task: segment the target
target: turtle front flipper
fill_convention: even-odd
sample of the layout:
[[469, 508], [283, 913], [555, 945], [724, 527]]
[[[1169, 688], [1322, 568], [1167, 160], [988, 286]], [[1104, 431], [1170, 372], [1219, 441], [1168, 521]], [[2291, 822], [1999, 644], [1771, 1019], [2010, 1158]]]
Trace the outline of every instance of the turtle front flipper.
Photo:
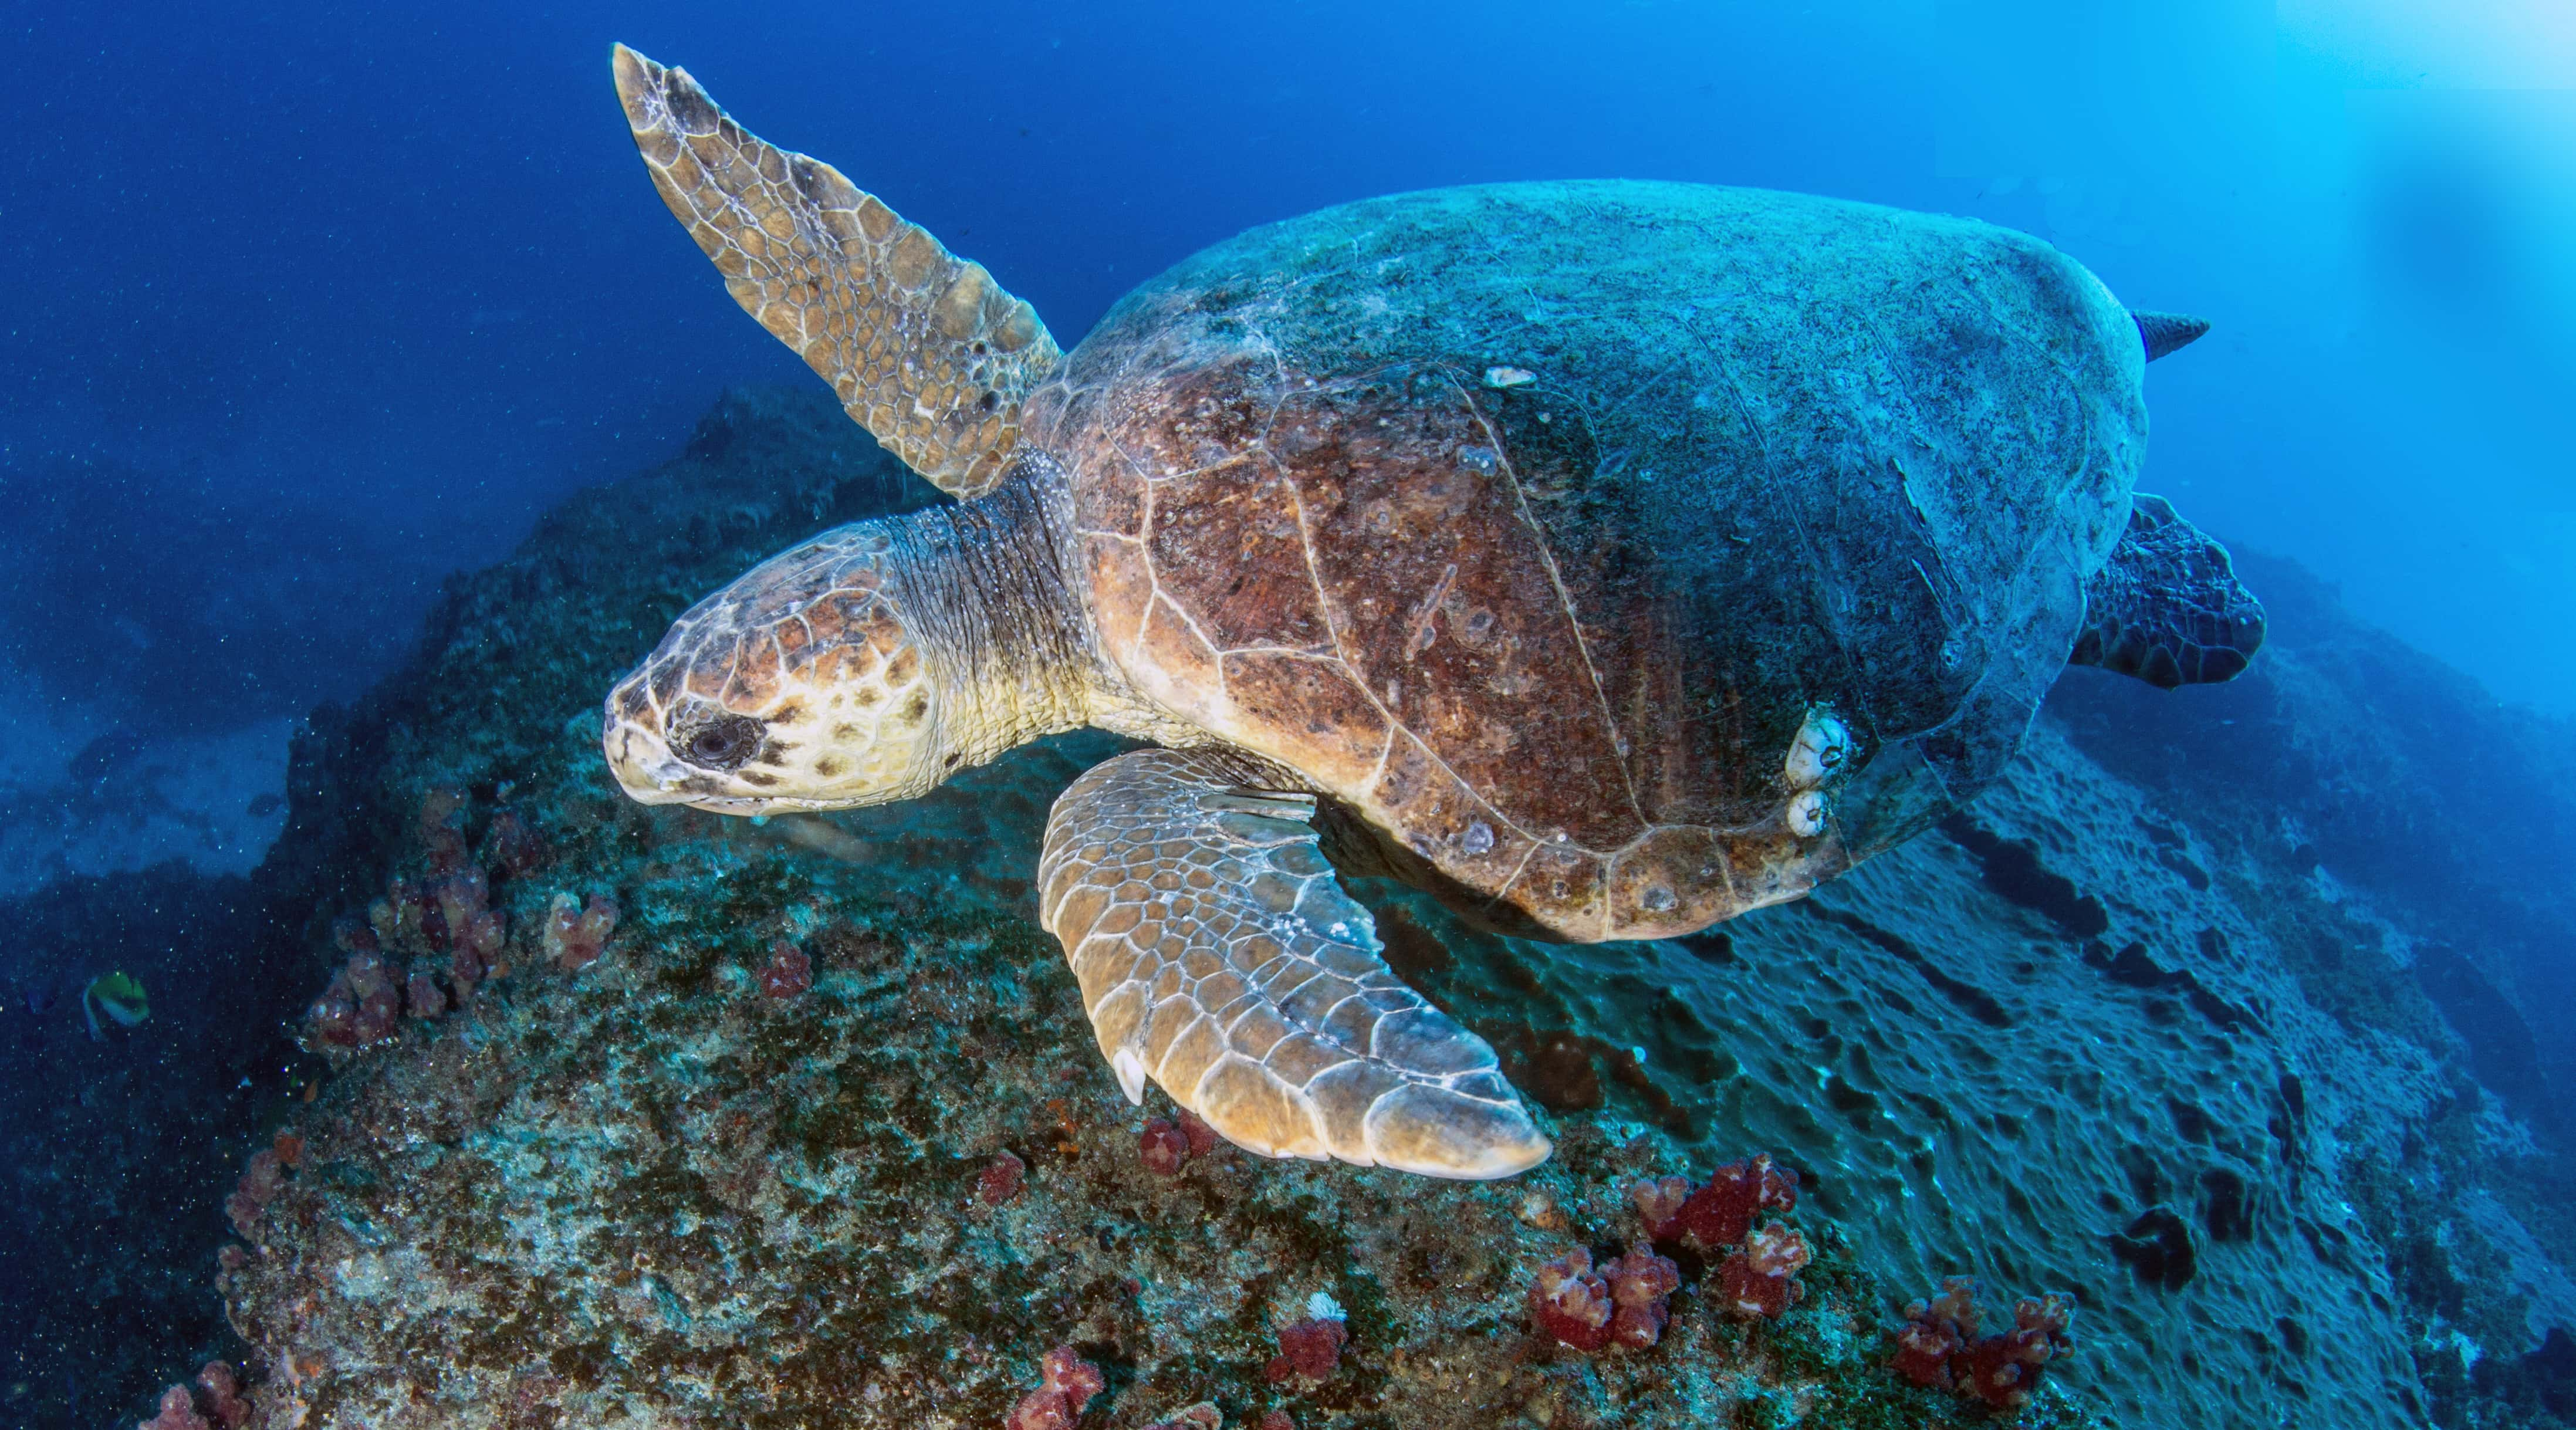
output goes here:
[[960, 498], [978, 495], [1002, 478], [1018, 440], [1020, 403], [1059, 365], [1062, 355], [1030, 306], [1001, 289], [980, 265], [958, 259], [921, 228], [905, 221], [827, 164], [762, 142], [726, 116], [689, 75], [617, 45], [612, 56], [617, 87], [633, 133], [661, 196], [722, 274], [738, 303], [831, 383], [849, 415], [928, 480]]
[[2227, 549], [2183, 518], [2161, 496], [2134, 494], [2130, 522], [2107, 561], [2088, 583], [2086, 623], [2070, 656], [2070, 664], [2092, 665], [2139, 678], [2162, 689], [2229, 680], [2245, 669], [2265, 637], [2265, 611], [2257, 599], [2236, 579]]
[[1545, 1159], [1551, 1148], [1500, 1073], [1491, 1047], [1400, 982], [1383, 962], [1370, 915], [1341, 889], [1312, 829], [1313, 796], [1277, 791], [1257, 763], [1218, 752], [1150, 749], [1096, 766], [1070, 786], [1051, 811], [1040, 869], [1042, 920], [1065, 946], [1101, 1047], [1132, 1102], [1149, 1076], [1233, 1143], [1267, 1156], [1329, 1158], [1450, 1178], [1487, 1179], [1517, 1174]]

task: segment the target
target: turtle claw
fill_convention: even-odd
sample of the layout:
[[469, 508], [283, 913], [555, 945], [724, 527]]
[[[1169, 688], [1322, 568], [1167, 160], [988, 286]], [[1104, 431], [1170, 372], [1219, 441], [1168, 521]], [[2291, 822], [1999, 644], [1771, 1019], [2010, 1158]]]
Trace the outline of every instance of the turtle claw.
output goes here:
[[1311, 796], [1247, 789], [1244, 762], [1212, 753], [1144, 750], [1107, 762], [1074, 782], [1052, 811], [1040, 871], [1043, 920], [1065, 946], [1103, 1052], [1132, 1100], [1149, 1077], [1228, 1140], [1260, 1155], [1339, 1160], [1449, 1178], [1488, 1179], [1514, 1175], [1542, 1161], [1552, 1149], [1500, 1073], [1492, 1048], [1402, 983], [1384, 963], [1369, 914], [1341, 890], [1316, 844]]

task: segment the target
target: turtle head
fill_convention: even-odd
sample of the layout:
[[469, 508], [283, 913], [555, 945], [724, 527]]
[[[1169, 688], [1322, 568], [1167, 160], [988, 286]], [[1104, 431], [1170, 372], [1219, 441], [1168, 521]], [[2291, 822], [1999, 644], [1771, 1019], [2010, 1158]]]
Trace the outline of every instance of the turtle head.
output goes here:
[[742, 815], [845, 808], [911, 798], [937, 785], [953, 762], [942, 755], [940, 693], [896, 588], [889, 535], [877, 522], [837, 529], [764, 562], [682, 615], [648, 658], [614, 687], [606, 701], [603, 745], [608, 764], [627, 793], [640, 801]]

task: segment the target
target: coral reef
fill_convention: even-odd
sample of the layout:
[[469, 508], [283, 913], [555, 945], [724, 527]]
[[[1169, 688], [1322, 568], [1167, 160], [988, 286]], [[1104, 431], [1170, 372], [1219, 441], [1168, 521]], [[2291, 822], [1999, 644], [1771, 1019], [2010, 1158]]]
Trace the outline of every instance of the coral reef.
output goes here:
[[[2363, 1430], [2421, 1423], [2429, 1398], [2375, 1223], [2345, 1203], [2360, 1158], [2399, 1150], [2463, 1093], [2432, 1046], [2319, 1011], [2278, 950], [2356, 927], [2253, 835], [2221, 844], [2041, 726], [2015, 774], [1964, 821], [1804, 900], [1671, 943], [1552, 948], [1475, 931], [1423, 897], [1358, 879], [1399, 972], [1488, 1037], [1540, 1109], [1558, 1155], [1515, 1183], [1457, 1184], [1227, 1153], [1158, 1099], [1144, 1133], [1100, 1060], [1060, 953], [1029, 921], [1034, 847], [1052, 794], [1119, 743], [1093, 734], [1045, 741], [904, 807], [753, 823], [624, 801], [597, 767], [595, 699], [677, 608], [797, 534], [852, 515], [861, 483], [813, 456], [829, 413], [735, 396], [671, 469], [568, 505], [509, 564], [460, 581], [380, 714], [320, 728], [310, 808], [359, 811], [365, 827], [282, 847], [335, 871], [316, 907], [411, 881], [372, 948], [316, 950], [307, 990], [367, 952], [404, 978], [424, 968], [452, 1006], [326, 1056], [336, 1071], [297, 1118], [301, 1165], [269, 1179], [221, 1278], [232, 1319], [254, 1351], [253, 1424], [272, 1427], [733, 1423], [986, 1428], [1026, 1413], [1108, 1425], [1294, 1422], [1311, 1430], [1484, 1430], [1497, 1425], [1972, 1424], [2013, 1395], [2033, 1423], [2266, 1425], [2324, 1408]], [[2077, 1290], [2087, 1305], [2083, 1353], [2064, 1356], [2063, 1302], [1991, 1338], [1947, 1309], [1886, 1340], [1897, 1293], [1955, 1273]], [[463, 988], [443, 889], [501, 934]], [[1327, 1374], [1305, 1375], [1282, 1330], [1325, 1319], [1334, 1335]], [[781, 947], [805, 959], [792, 998], [766, 992]], [[2151, 1275], [2118, 1242], [2159, 1248]], [[1319, 1286], [1348, 1318], [1314, 1315]]]

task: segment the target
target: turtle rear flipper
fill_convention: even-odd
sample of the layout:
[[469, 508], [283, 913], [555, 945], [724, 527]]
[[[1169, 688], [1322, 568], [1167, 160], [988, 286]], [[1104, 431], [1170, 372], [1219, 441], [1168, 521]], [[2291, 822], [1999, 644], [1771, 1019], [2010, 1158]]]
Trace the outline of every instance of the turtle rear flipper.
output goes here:
[[1491, 1047], [1407, 988], [1385, 965], [1369, 914], [1341, 889], [1316, 840], [1313, 796], [1265, 789], [1253, 762], [1211, 751], [1150, 750], [1113, 758], [1077, 779], [1053, 806], [1040, 865], [1041, 919], [1065, 947], [1101, 1047], [1132, 1102], [1149, 1076], [1233, 1143], [1267, 1156], [1333, 1159], [1451, 1178], [1487, 1179], [1513, 1175], [1542, 1161], [1551, 1149], [1500, 1073]]
[[2128, 525], [2108, 560], [2088, 583], [2086, 623], [2069, 658], [2071, 664], [2092, 665], [2141, 679], [2160, 688], [2225, 681], [2242, 672], [2265, 638], [2264, 607], [2235, 577], [2227, 549], [2183, 518], [2161, 497], [2137, 492]]
[[832, 384], [846, 411], [897, 456], [952, 496], [975, 497], [1001, 479], [1017, 443], [1021, 400], [1060, 365], [1060, 352], [1030, 306], [1001, 289], [980, 265], [958, 259], [919, 226], [904, 221], [829, 165], [763, 142], [727, 117], [690, 76], [618, 45], [612, 54], [617, 87], [637, 144], [667, 205], [722, 274], [736, 301]]

